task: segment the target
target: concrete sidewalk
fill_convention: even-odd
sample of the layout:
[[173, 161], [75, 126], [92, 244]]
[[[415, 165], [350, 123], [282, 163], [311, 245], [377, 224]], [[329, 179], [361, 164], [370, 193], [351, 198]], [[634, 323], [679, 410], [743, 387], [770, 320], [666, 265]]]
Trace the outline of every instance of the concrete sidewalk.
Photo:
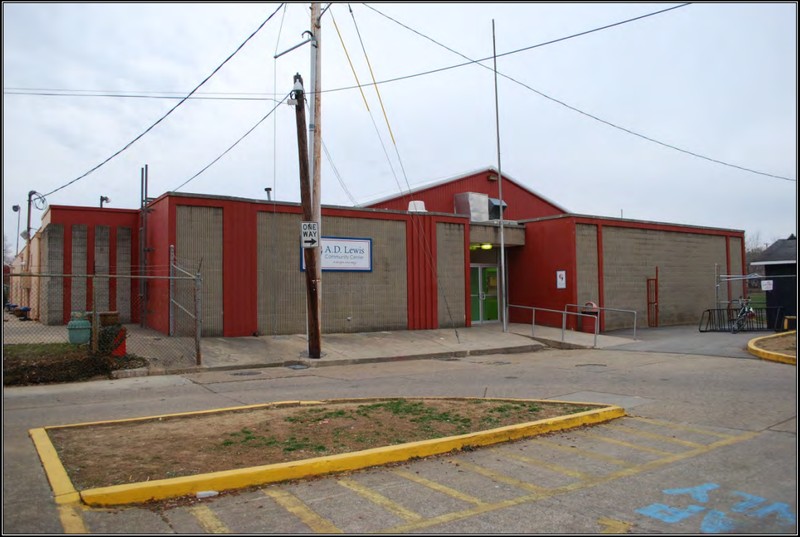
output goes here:
[[[202, 338], [201, 365], [195, 368], [176, 369], [167, 367], [155, 360], [151, 362], [148, 374], [170, 374], [216, 370], [228, 370], [271, 367], [314, 367], [415, 359], [445, 359], [476, 355], [532, 352], [550, 347], [559, 348], [605, 348], [632, 342], [632, 339], [610, 336], [598, 335], [595, 343], [595, 335], [537, 325], [534, 330], [527, 324], [510, 324], [506, 333], [501, 323], [494, 323], [451, 329], [323, 334], [321, 343], [322, 355], [319, 359], [309, 359], [307, 340], [305, 334], [231, 338]], [[135, 376], [144, 372], [120, 370], [119, 376]]]

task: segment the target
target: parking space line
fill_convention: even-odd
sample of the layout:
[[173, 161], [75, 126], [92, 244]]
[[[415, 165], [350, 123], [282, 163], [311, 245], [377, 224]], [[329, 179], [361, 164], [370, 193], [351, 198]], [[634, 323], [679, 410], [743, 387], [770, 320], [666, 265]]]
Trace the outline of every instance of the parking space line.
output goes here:
[[662, 456], [668, 456], [674, 454], [669, 452], [635, 444], [616, 439], [611, 438], [597, 434], [582, 432], [581, 436], [617, 445]]
[[631, 434], [660, 441], [669, 442], [693, 449], [707, 445], [666, 436], [655, 433], [640, 430], [622, 425], [607, 425], [607, 428], [617, 430]]
[[590, 475], [583, 472], [564, 467], [558, 464], [552, 463], [539, 459], [514, 453], [502, 453], [503, 456], [529, 464], [544, 468], [553, 472], [580, 479], [586, 479]]
[[275, 488], [263, 489], [263, 493], [274, 500], [282, 507], [297, 517], [313, 531], [317, 533], [343, 533], [343, 531], [337, 527], [331, 522], [315, 512], [297, 497], [289, 492]]
[[546, 492], [546, 488], [523, 481], [504, 475], [484, 467], [456, 458], [451, 458], [446, 462], [484, 476], [496, 481], [511, 485], [517, 488], [539, 494]]
[[630, 419], [672, 429], [696, 433], [721, 438], [732, 438], [736, 435], [727, 434], [709, 430], [678, 424], [667, 422], [660, 420], [638, 416], [626, 416], [626, 419]]
[[487, 503], [480, 499], [433, 481], [427, 479], [405, 470], [395, 469], [393, 473], [408, 480], [412, 481], [428, 488], [465, 502], [479, 505]]
[[232, 533], [227, 527], [207, 505], [198, 505], [189, 508], [188, 511], [193, 515], [204, 530], [209, 533]]
[[348, 478], [337, 479], [337, 483], [352, 490], [366, 499], [380, 506], [403, 519], [407, 521], [413, 521], [422, 520], [422, 516], [402, 506], [379, 493], [374, 490]]
[[533, 442], [554, 449], [583, 457], [613, 464], [624, 467], [631, 467], [635, 465], [627, 461], [607, 455], [590, 451], [575, 447], [568, 447], [548, 440], [540, 439], [534, 439]]

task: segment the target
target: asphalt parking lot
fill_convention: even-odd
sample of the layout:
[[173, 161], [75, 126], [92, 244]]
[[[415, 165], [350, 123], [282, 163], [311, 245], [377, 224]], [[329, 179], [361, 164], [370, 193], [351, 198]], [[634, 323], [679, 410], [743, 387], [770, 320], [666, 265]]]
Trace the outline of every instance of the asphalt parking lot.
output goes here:
[[[796, 455], [796, 367], [757, 359], [743, 349], [753, 334], [699, 334], [694, 327], [639, 332], [635, 341], [621, 339], [604, 348], [482, 354], [477, 352], [457, 357], [347, 363], [302, 369], [283, 367], [208, 371], [71, 384], [4, 389], [3, 529], [5, 533], [380, 533], [796, 533], [797, 480]], [[27, 430], [37, 427], [217, 408], [274, 401], [411, 395], [548, 399], [618, 404], [628, 416], [602, 424], [445, 456], [302, 481], [277, 484], [158, 508], [127, 506], [110, 509], [89, 508], [79, 504], [57, 505]]]

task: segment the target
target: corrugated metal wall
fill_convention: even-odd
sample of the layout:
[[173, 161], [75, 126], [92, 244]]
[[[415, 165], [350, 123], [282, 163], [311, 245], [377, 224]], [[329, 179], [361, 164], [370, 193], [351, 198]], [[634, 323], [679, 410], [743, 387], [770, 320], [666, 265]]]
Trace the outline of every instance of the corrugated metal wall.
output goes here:
[[[224, 253], [223, 234], [223, 208], [179, 205], [176, 209], [176, 240], [175, 251], [181, 265], [193, 270], [201, 265], [202, 289], [201, 299], [202, 315], [202, 336], [223, 336], [223, 257]], [[229, 255], [237, 255], [234, 251]]]

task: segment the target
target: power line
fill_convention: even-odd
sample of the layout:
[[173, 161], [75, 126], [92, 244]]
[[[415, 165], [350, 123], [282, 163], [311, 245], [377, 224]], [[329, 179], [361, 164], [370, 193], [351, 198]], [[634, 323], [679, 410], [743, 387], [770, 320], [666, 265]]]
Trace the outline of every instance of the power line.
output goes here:
[[[196, 94], [188, 97], [184, 94], [176, 95], [167, 95], [166, 92], [142, 92], [138, 93], [128, 92], [111, 92], [99, 90], [94, 93], [84, 93], [95, 90], [61, 90], [57, 89], [49, 90], [25, 89], [16, 89], [4, 88], [3, 95], [44, 96], [67, 97], [93, 97], [116, 98], [124, 98], [174, 100], [227, 100], [250, 101], [278, 101], [274, 97], [258, 96], [258, 94], [249, 97], [243, 96], [210, 96], [213, 94]], [[237, 95], [233, 93], [231, 95]]]
[[[689, 155], [715, 163], [748, 172], [796, 183], [797, 180], [740, 166], [702, 155], [655, 139], [618, 125], [572, 106], [560, 100], [550, 96], [528, 85], [498, 71], [499, 75], [545, 98], [576, 112], [609, 126], [640, 138]], [[645, 18], [651, 16], [664, 13], [671, 10], [690, 5], [691, 4], [683, 4], [666, 9], [580, 33], [498, 55], [500, 57], [563, 41]], [[401, 26], [434, 43], [439, 46], [468, 60], [468, 63], [459, 64], [458, 67], [467, 65], [476, 64], [492, 71], [491, 67], [479, 63], [493, 58], [486, 58], [479, 60], [473, 60], [461, 53], [406, 25], [368, 5], [364, 4], [368, 8]], [[425, 73], [439, 72], [450, 68], [445, 68]], [[391, 79], [395, 81], [400, 79]]]
[[252, 39], [283, 6], [282, 3], [266, 20], [262, 22], [256, 30], [210, 74], [185, 97], [173, 107], [163, 116], [121, 149], [88, 171], [58, 188], [44, 195], [46, 197], [73, 184], [79, 180], [87, 176], [101, 167], [126, 150], [150, 131], [186, 101], [194, 93], [210, 79]]
[[218, 161], [250, 134], [264, 121], [288, 98], [289, 94], [288, 94], [280, 101], [264, 116], [243, 135], [222, 153], [198, 172], [173, 190], [175, 192], [203, 173], [214, 164]]

